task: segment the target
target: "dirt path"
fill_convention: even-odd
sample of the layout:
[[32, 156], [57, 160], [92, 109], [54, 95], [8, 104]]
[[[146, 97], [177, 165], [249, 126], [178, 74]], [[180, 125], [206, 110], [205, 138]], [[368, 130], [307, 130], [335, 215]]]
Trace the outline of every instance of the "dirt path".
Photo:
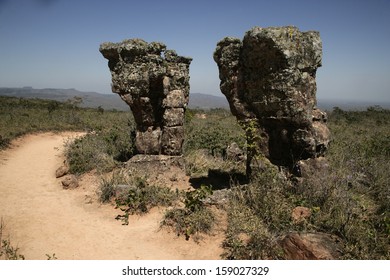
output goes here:
[[198, 244], [191, 240], [186, 242], [183, 237], [177, 237], [173, 234], [159, 229], [159, 223], [163, 214], [163, 209], [153, 209], [148, 215], [131, 217], [129, 226], [124, 226], [113, 218], [119, 213], [111, 205], [103, 205], [97, 202], [93, 190], [97, 183], [97, 178], [90, 175], [81, 179], [81, 187], [75, 190], [63, 190], [59, 179], [54, 178], [55, 171], [63, 161], [62, 151], [65, 140], [76, 136], [75, 132], [57, 134], [45, 133], [35, 135], [29, 135], [15, 141], [12, 148], [5, 151], [0, 152], [0, 215], [5, 221], [7, 232], [10, 236], [13, 244], [18, 246], [27, 259], [47, 259], [46, 254], [54, 255], [59, 259], [218, 259], [223, 250], [219, 247], [223, 238], [221, 233], [202, 240]]

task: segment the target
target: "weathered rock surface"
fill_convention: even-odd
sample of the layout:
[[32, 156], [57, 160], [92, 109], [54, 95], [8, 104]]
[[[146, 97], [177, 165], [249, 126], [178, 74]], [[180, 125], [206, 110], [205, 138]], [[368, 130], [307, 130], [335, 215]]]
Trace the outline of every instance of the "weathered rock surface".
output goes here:
[[294, 223], [299, 223], [303, 222], [310, 217], [312, 213], [310, 209], [306, 207], [298, 206], [292, 210], [291, 216]]
[[179, 56], [172, 50], [167, 50], [164, 44], [156, 42], [148, 43], [140, 39], [132, 39], [117, 43], [104, 43], [100, 45], [100, 51], [107, 60], [112, 76], [112, 91], [119, 94], [122, 99], [129, 105], [133, 113], [137, 127], [136, 138], [136, 147], [139, 154], [146, 154], [181, 155], [184, 136], [184, 115], [189, 99], [189, 66], [192, 59], [187, 57]]
[[284, 253], [286, 259], [291, 260], [332, 260], [340, 258], [341, 244], [337, 237], [333, 236], [329, 234], [321, 233], [298, 233], [294, 232], [286, 235], [278, 241], [279, 246], [283, 249]]
[[255, 152], [260, 151], [274, 164], [291, 168], [301, 159], [315, 158], [324, 154], [328, 147], [330, 134], [326, 124], [327, 115], [316, 107], [316, 72], [322, 61], [322, 44], [318, 31], [301, 32], [295, 27], [287, 27], [253, 28], [246, 33], [242, 41], [236, 38], [226, 37], [218, 43], [214, 55], [214, 59], [219, 66], [220, 86], [221, 90], [228, 100], [231, 110], [238, 120], [246, 129], [249, 147], [254, 144], [252, 150], [248, 149], [248, 162]]
[[68, 175], [61, 181], [64, 190], [65, 189], [73, 189], [78, 187], [79, 185], [79, 183], [76, 176], [74, 175]]
[[329, 166], [328, 162], [325, 157], [320, 157], [316, 158], [310, 158], [305, 160], [301, 160], [297, 162], [294, 168], [294, 173], [299, 176], [304, 178], [308, 178], [314, 176], [320, 172], [323, 174], [328, 171], [329, 171]]
[[67, 173], [68, 175], [69, 169], [66, 165], [62, 165], [64, 166], [60, 166], [56, 171], [55, 174], [56, 178], [59, 178], [65, 176]]
[[241, 161], [245, 159], [245, 154], [243, 150], [239, 147], [237, 143], [233, 142], [231, 144], [227, 146], [226, 151], [226, 158], [230, 160], [239, 161]]
[[185, 190], [189, 188], [188, 178], [185, 173], [185, 161], [183, 156], [152, 155], [147, 155], [139, 154], [134, 156], [128, 161], [126, 163], [125, 168], [132, 176], [141, 177], [145, 177], [147, 184], [168, 187], [176, 190], [176, 188]]

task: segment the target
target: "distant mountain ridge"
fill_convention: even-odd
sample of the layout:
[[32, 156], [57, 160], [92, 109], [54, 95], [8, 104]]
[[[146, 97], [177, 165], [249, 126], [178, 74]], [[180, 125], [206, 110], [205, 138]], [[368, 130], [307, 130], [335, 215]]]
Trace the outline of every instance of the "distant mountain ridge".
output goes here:
[[[130, 110], [128, 106], [117, 94], [103, 94], [95, 92], [85, 92], [77, 90], [73, 88], [67, 89], [47, 88], [41, 89], [37, 89], [30, 87], [14, 88], [4, 87], [0, 87], [0, 96], [11, 96], [21, 98], [33, 98], [46, 99], [64, 102], [76, 96], [81, 97], [83, 100], [82, 107], [87, 107], [96, 108], [100, 106], [105, 109], [114, 109], [124, 111]], [[217, 96], [199, 93], [191, 93], [188, 107], [194, 109], [198, 108], [202, 109], [221, 108], [229, 109], [229, 104], [224, 96]]]
[[124, 111], [130, 110], [128, 106], [125, 102], [124, 103], [118, 95], [114, 94], [103, 94], [95, 92], [87, 92], [79, 91], [73, 88], [67, 89], [46, 88], [42, 89], [36, 89], [29, 87], [24, 87], [22, 88], [0, 88], [0, 95], [7, 96], [11, 96], [21, 98], [33, 98], [46, 99], [58, 101], [63, 102], [68, 100], [76, 96], [81, 97], [84, 102], [80, 106], [85, 107], [96, 108], [100, 106], [107, 110], [114, 109]]
[[192, 109], [200, 108], [201, 109], [205, 109], [220, 108], [229, 109], [229, 105], [227, 99], [223, 96], [217, 96], [208, 94], [198, 93], [190, 93], [190, 97], [188, 107]]
[[[54, 100], [63, 102], [76, 96], [81, 97], [83, 100], [82, 107], [87, 107], [96, 108], [100, 106], [107, 110], [114, 109], [122, 111], [128, 111], [129, 109], [128, 105], [116, 94], [103, 94], [95, 92], [83, 92], [72, 88], [68, 89], [47, 88], [41, 89], [35, 89], [31, 87], [14, 88], [0, 87], [0, 96], [12, 96], [22, 98], [36, 98]], [[229, 105], [225, 97], [221, 93], [220, 96], [200, 93], [190, 93], [190, 98], [188, 107], [192, 109], [205, 109], [220, 108], [229, 109]], [[344, 110], [364, 110], [368, 107], [378, 105], [383, 108], [390, 109], [390, 102], [383, 103], [377, 102], [346, 101], [338, 100], [326, 100], [318, 99], [318, 107], [324, 110], [331, 111], [334, 107], [338, 107]]]

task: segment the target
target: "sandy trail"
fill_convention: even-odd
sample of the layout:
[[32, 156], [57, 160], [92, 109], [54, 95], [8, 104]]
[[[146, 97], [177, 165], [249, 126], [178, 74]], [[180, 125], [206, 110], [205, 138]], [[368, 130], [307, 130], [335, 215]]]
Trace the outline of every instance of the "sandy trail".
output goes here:
[[75, 137], [78, 133], [42, 133], [44, 134], [29, 135], [14, 141], [11, 149], [0, 152], [0, 214], [6, 225], [6, 229], [11, 238], [11, 242], [20, 248], [20, 252], [28, 259], [47, 259], [46, 254], [54, 255], [59, 259], [219, 259], [222, 252], [220, 245], [223, 237], [221, 233], [206, 238], [198, 244], [191, 240], [186, 242], [183, 237], [177, 237], [173, 234], [159, 229], [159, 225], [164, 209], [152, 209], [151, 213], [143, 216], [132, 216], [129, 220], [129, 226], [122, 226], [120, 221], [113, 219], [119, 212], [110, 205], [103, 205], [96, 201], [96, 197], [93, 191], [97, 178], [92, 176], [85, 176], [81, 181], [81, 187], [75, 190], [64, 190], [61, 186], [61, 180], [54, 177], [55, 170], [60, 166], [64, 159], [62, 154], [64, 142], [71, 137]]

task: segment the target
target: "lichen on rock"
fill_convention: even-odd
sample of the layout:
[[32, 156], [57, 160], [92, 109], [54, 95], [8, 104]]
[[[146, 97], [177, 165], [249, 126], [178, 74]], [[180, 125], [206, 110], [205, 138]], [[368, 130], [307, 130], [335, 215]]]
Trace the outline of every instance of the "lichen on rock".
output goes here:
[[[214, 60], [218, 64], [220, 80], [220, 89], [227, 99], [233, 114], [244, 126], [252, 125], [248, 139], [256, 146], [256, 150], [264, 155], [274, 164], [288, 167], [292, 170], [297, 161], [323, 156], [328, 147], [330, 136], [326, 123], [327, 119], [326, 114], [316, 107], [316, 72], [322, 61], [322, 41], [317, 31], [300, 32], [296, 27], [288, 26], [286, 27], [271, 27], [267, 28], [255, 27], [247, 32], [242, 40], [230, 37], [226, 37], [218, 43], [214, 55]], [[252, 160], [249, 154], [248, 161]]]
[[184, 136], [184, 115], [189, 99], [189, 66], [192, 60], [191, 58], [180, 56], [173, 50], [167, 50], [163, 43], [156, 42], [148, 43], [140, 39], [129, 39], [118, 43], [102, 43], [99, 50], [108, 61], [108, 65], [112, 76], [112, 91], [118, 94], [130, 107], [136, 123], [136, 148], [138, 153], [147, 154], [181, 155]]

